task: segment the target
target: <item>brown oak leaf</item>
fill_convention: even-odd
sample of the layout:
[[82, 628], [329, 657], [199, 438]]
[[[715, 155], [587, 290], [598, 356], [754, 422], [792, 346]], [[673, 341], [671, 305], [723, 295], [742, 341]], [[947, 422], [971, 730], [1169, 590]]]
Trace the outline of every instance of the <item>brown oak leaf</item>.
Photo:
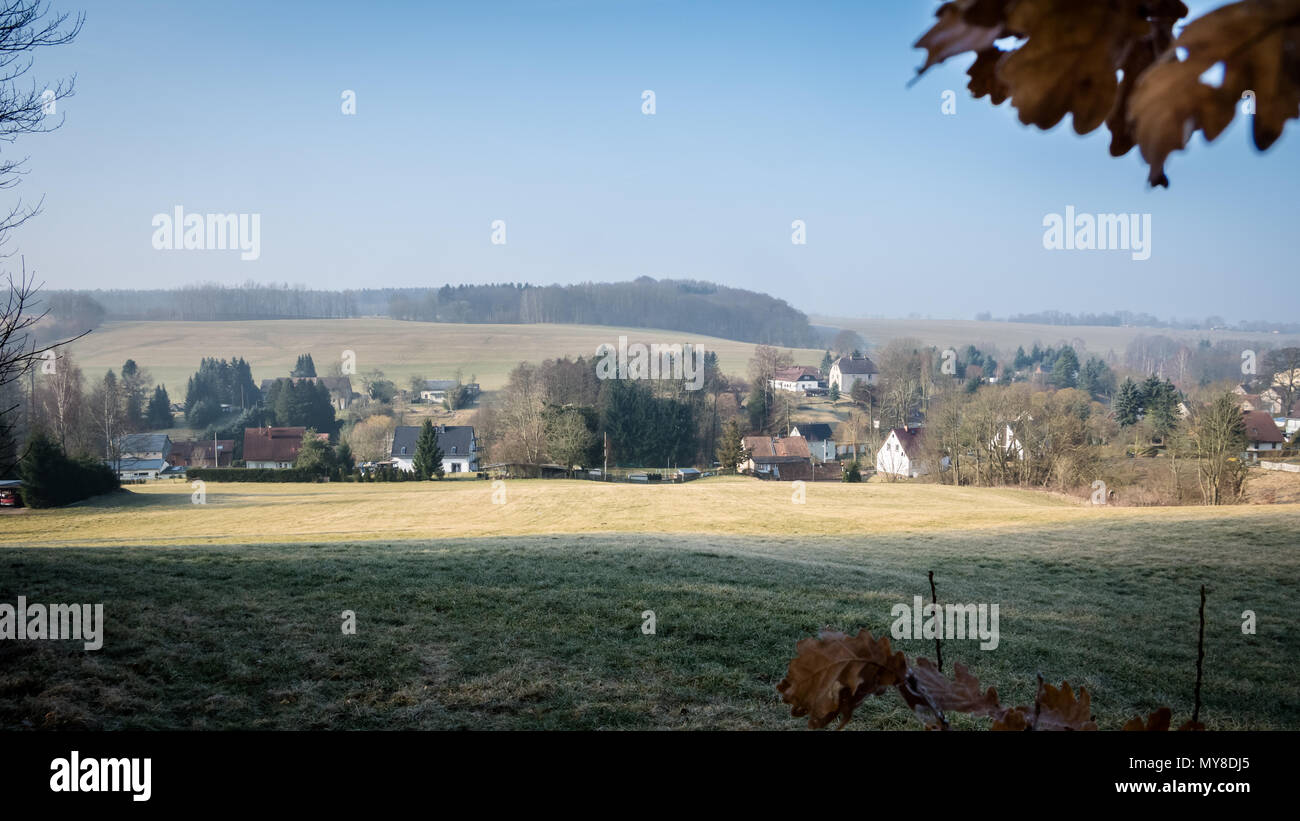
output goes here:
[[[933, 714], [934, 708], [942, 712], [961, 712], [978, 716], [998, 716], [1004, 711], [999, 702], [995, 688], [990, 688], [985, 692], [981, 692], [979, 680], [961, 663], [954, 664], [954, 678], [950, 680], [926, 658], [918, 658], [909, 671], [910, 675], [898, 687], [900, 693], [909, 706], [920, 715]], [[946, 724], [941, 718], [940, 725]]]
[[1171, 710], [1167, 707], [1161, 707], [1149, 714], [1145, 724], [1140, 716], [1134, 716], [1121, 728], [1125, 731], [1169, 731], [1171, 722]]
[[1001, 59], [996, 73], [1010, 90], [1010, 97], [1022, 123], [1044, 129], [1055, 127], [1067, 114], [1072, 115], [1074, 131], [1085, 135], [1101, 125], [1114, 106], [1118, 91], [1117, 70], [1134, 45], [1150, 32], [1150, 24], [1143, 14], [1150, 11], [1141, 0], [1113, 0], [1109, 2], [1079, 2], [1075, 0], [1023, 0], [1011, 6], [1007, 27], [1022, 32], [1027, 42]]
[[807, 715], [809, 728], [824, 728], [838, 715], [842, 719], [837, 730], [845, 725], [858, 705], [868, 696], [879, 694], [903, 681], [908, 669], [902, 652], [892, 652], [888, 637], [875, 638], [864, 628], [854, 638], [839, 632], [821, 632], [817, 638], [805, 638], [797, 643], [797, 655], [789, 664], [786, 677], [776, 686], [784, 702], [792, 705], [792, 716], [799, 717]]
[[997, 75], [996, 70], [998, 63], [1006, 53], [994, 46], [978, 51], [976, 59], [967, 71], [970, 80], [968, 88], [975, 99], [988, 95], [993, 105], [1000, 105], [1009, 95], [1009, 88]]
[[1006, 8], [1012, 0], [956, 0], [942, 4], [936, 12], [937, 22], [917, 40], [913, 47], [927, 49], [926, 63], [918, 70], [918, 76], [933, 66], [949, 58], [968, 51], [979, 51], [990, 48], [997, 39], [1005, 36], [1002, 22]]
[[[1128, 120], [1144, 159], [1150, 164], [1149, 183], [1154, 186], [1168, 186], [1163, 164], [1171, 152], [1184, 149], [1194, 131], [1201, 130], [1208, 142], [1214, 140], [1232, 121], [1247, 91], [1254, 100], [1253, 139], [1260, 151], [1268, 149], [1280, 135], [1287, 120], [1300, 117], [1300, 0], [1243, 0], [1212, 11], [1188, 24], [1168, 51], [1140, 76], [1129, 103]], [[1201, 81], [1202, 74], [1221, 63], [1223, 71], [1222, 82], [1216, 88]]]
[[1059, 690], [1049, 684], [1044, 684], [1038, 700], [1038, 713], [1033, 723], [1034, 730], [1098, 730], [1097, 724], [1091, 720], [1090, 703], [1090, 696], [1084, 687], [1080, 687], [1077, 700], [1068, 683], [1064, 682]]

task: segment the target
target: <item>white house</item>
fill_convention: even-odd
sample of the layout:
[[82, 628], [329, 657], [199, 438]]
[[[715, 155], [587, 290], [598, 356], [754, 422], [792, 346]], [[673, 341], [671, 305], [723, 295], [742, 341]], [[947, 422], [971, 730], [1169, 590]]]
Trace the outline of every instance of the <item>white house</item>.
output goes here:
[[878, 474], [914, 478], [928, 472], [926, 466], [921, 462], [920, 431], [903, 428], [893, 428], [879, 450], [876, 459], [876, 470]]
[[818, 390], [821, 386], [818, 369], [806, 366], [796, 366], [777, 370], [773, 379], [769, 380], [771, 386], [776, 390], [804, 393]]
[[878, 377], [878, 370], [874, 363], [866, 356], [859, 357], [842, 357], [833, 362], [829, 372], [828, 382], [830, 386], [837, 387], [841, 394], [847, 394], [851, 392], [854, 384], [859, 381], [865, 382], [868, 386], [876, 384]]
[[1245, 411], [1243, 417], [1248, 443], [1246, 452], [1256, 459], [1261, 455], [1270, 455], [1275, 451], [1280, 451], [1286, 448], [1282, 430], [1267, 411]]
[[[478, 457], [476, 437], [472, 426], [452, 426], [440, 425], [436, 427], [439, 449], [443, 452], [442, 467], [445, 474], [472, 472], [478, 471]], [[407, 472], [414, 472], [414, 460], [421, 428], [417, 426], [400, 426], [394, 429], [391, 457], [396, 467]]]
[[1008, 459], [1014, 457], [1021, 460], [1025, 460], [1025, 449], [1010, 424], [1005, 424], [1002, 431], [990, 442], [990, 451], [999, 451]]

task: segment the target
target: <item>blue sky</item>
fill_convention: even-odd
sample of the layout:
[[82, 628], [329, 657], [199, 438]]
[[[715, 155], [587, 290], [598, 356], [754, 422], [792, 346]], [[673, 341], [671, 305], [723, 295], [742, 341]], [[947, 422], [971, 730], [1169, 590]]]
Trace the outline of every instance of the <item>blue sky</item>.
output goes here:
[[[76, 72], [76, 96], [59, 103], [63, 129], [0, 148], [29, 157], [28, 176], [4, 197], [45, 198], [43, 214], [16, 232], [9, 247], [52, 288], [169, 287], [199, 282], [284, 282], [336, 288], [526, 281], [537, 283], [621, 280], [639, 276], [697, 278], [769, 292], [808, 312], [834, 315], [969, 318], [976, 312], [1143, 310], [1164, 317], [1295, 320], [1300, 304], [1293, 245], [1300, 152], [1295, 122], [1267, 155], [1255, 153], [1241, 118], [1211, 146], [1198, 137], [1168, 164], [1172, 188], [1148, 190], [1138, 153], [1110, 159], [1105, 128], [1080, 139], [1065, 121], [1048, 134], [1021, 126], [1010, 108], [968, 98], [964, 58], [941, 65], [907, 88], [922, 53], [909, 47], [931, 22], [933, 3], [500, 2], [496, 3], [108, 3], [83, 4], [88, 21], [77, 43], [38, 54], [33, 74], [42, 85]], [[236, 251], [155, 251], [151, 219], [178, 205], [187, 211], [261, 214], [261, 257], [243, 262]], [[1153, 254], [1143, 262], [1118, 251], [1047, 251], [1042, 218], [1072, 205], [1079, 213], [1150, 212]], [[491, 222], [506, 220], [507, 244], [491, 244]], [[790, 243], [792, 220], [807, 224], [807, 245]], [[958, 91], [956, 115], [941, 114], [941, 94]], [[356, 92], [357, 114], [340, 113], [344, 89]], [[642, 91], [656, 92], [656, 114], [642, 115]]]

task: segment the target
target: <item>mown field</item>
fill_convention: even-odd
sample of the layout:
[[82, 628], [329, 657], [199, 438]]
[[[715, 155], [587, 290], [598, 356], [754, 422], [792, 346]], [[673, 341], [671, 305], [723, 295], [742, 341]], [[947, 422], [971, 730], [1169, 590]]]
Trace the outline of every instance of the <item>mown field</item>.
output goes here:
[[[891, 606], [928, 593], [926, 570], [935, 570], [940, 601], [1000, 604], [1000, 647], [980, 652], [975, 642], [945, 641], [945, 663], [960, 659], [1011, 703], [1031, 702], [1035, 674], [1088, 687], [1101, 727], [1118, 727], [1132, 713], [1168, 703], [1180, 720], [1190, 715], [1195, 659], [1198, 588], [1209, 585], [1203, 720], [1213, 729], [1300, 729], [1300, 640], [1292, 626], [1300, 585], [1296, 537], [1300, 505], [1199, 508], [1093, 508], [1038, 493], [915, 485], [809, 485], [804, 505], [793, 504], [790, 485], [726, 478], [664, 488], [557, 481], [508, 481], [504, 504], [492, 504], [490, 483], [472, 481], [387, 485], [207, 485], [207, 505], [192, 505], [188, 484], [152, 485], [62, 510], [0, 514], [0, 601], [103, 602], [108, 623], [103, 650], [87, 653], [76, 642], [0, 642], [0, 728], [564, 728], [800, 729], [774, 691], [798, 640], [822, 628], [889, 630]], [[868, 704], [851, 726], [865, 729], [921, 726], [891, 698]], [[357, 613], [357, 635], [342, 635], [340, 613]], [[1258, 634], [1242, 635], [1241, 613], [1257, 613]], [[908, 654], [932, 654], [932, 641], [902, 642]], [[656, 614], [655, 635], [640, 632], [645, 609]]]
[[[250, 363], [256, 381], [288, 375], [300, 354], [311, 353], [319, 374], [325, 375], [346, 349], [355, 352], [358, 374], [378, 368], [403, 388], [413, 374], [429, 378], [449, 378], [460, 368], [467, 382], [473, 375], [486, 391], [503, 387], [510, 371], [522, 361], [536, 362], [563, 356], [592, 356], [602, 343], [617, 344], [619, 335], [628, 335], [630, 342], [661, 343], [694, 342], [718, 353], [721, 368], [727, 373], [744, 374], [755, 345], [676, 331], [571, 325], [501, 325], [427, 323], [380, 319], [336, 319], [215, 322], [109, 322], [70, 347], [73, 355], [88, 377], [97, 379], [108, 369], [118, 370], [131, 357], [151, 374], [156, 384], [166, 384], [173, 401], [183, 401], [186, 382], [204, 357], [242, 357]], [[822, 352], [793, 349], [797, 360], [817, 365], [821, 362]]]

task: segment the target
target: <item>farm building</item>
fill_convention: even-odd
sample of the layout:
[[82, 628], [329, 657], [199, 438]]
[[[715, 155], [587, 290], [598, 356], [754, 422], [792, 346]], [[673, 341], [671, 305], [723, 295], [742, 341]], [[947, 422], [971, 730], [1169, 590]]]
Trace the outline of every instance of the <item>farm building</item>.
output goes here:
[[820, 375], [819, 369], [809, 366], [794, 366], [777, 370], [769, 383], [774, 390], [802, 393], [816, 392], [821, 388]]

